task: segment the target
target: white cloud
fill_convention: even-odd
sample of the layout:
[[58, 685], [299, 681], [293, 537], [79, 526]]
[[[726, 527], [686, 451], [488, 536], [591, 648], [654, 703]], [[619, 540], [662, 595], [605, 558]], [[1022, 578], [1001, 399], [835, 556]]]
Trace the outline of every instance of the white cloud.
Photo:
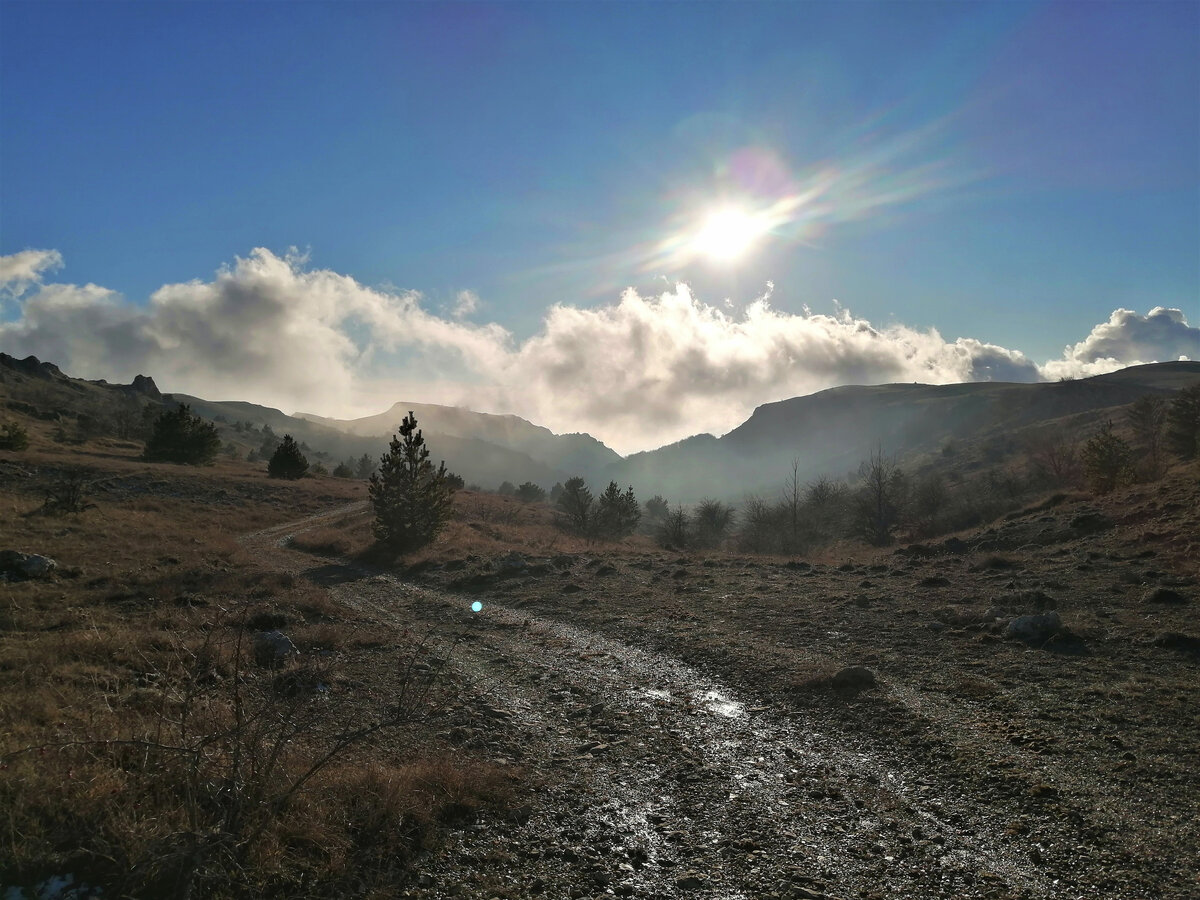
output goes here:
[[739, 314], [706, 304], [681, 285], [652, 298], [628, 290], [613, 304], [592, 309], [558, 304], [547, 311], [540, 332], [519, 344], [500, 324], [477, 325], [427, 312], [418, 293], [370, 288], [330, 270], [308, 268], [304, 257], [258, 249], [206, 281], [164, 285], [142, 306], [96, 285], [42, 284], [19, 299], [19, 319], [0, 325], [0, 349], [19, 355], [36, 354], [79, 376], [127, 380], [139, 372], [154, 376], [162, 388], [218, 399], [240, 399], [341, 417], [375, 413], [398, 400], [455, 403], [487, 411], [516, 413], [558, 431], [588, 431], [623, 452], [652, 447], [703, 431], [722, 433], [739, 424], [760, 404], [847, 383], [923, 382], [942, 383], [977, 380], [1031, 381], [1057, 376], [1058, 368], [1178, 357], [1197, 341], [1178, 310], [1155, 310], [1145, 317], [1121, 310], [1058, 361], [1039, 368], [1019, 352], [968, 338], [947, 341], [938, 333], [897, 325], [879, 328], [843, 309], [832, 315], [780, 313], [764, 295]]
[[1182, 309], [1157, 307], [1144, 316], [1127, 309], [1114, 310], [1107, 322], [1096, 325], [1084, 340], [1065, 348], [1063, 359], [1048, 361], [1040, 370], [1049, 379], [1084, 377], [1110, 372], [1127, 366], [1183, 359], [1200, 359], [1200, 328], [1189, 326]]
[[29, 249], [10, 255], [0, 256], [0, 295], [19, 296], [34, 284], [40, 283], [44, 273], [60, 268], [63, 264], [63, 258], [57, 250], [39, 250]]
[[469, 290], [463, 290], [458, 292], [452, 312], [453, 317], [460, 320], [471, 316], [479, 310], [481, 301], [477, 294], [473, 291]]

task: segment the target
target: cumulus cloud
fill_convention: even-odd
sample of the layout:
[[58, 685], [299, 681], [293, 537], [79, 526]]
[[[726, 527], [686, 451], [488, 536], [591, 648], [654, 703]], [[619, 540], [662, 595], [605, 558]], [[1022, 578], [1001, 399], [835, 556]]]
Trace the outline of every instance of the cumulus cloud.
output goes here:
[[1127, 366], [1184, 359], [1200, 359], [1200, 328], [1189, 326], [1182, 309], [1157, 307], [1144, 316], [1127, 309], [1114, 310], [1107, 322], [1096, 325], [1084, 340], [1065, 348], [1063, 358], [1047, 362], [1040, 370], [1049, 379], [1084, 377], [1110, 372]]
[[656, 297], [643, 297], [629, 289], [615, 305], [595, 309], [555, 306], [548, 313], [541, 332], [523, 343], [505, 362], [505, 377], [499, 381], [510, 404], [519, 401], [517, 390], [538, 406], [543, 422], [573, 420], [574, 426], [601, 434], [637, 436], [616, 442], [624, 447], [653, 445], [703, 431], [723, 432], [739, 423], [759, 404], [846, 383], [876, 383], [898, 381], [947, 382], [986, 379], [1001, 371], [1007, 379], [1038, 380], [1036, 367], [1017, 352], [971, 340], [946, 341], [936, 330], [920, 331], [898, 325], [881, 330], [843, 310], [834, 315], [784, 313], [773, 309], [764, 297], [735, 317], [701, 302], [683, 285]]
[[[366, 411], [356, 408], [355, 395], [372, 355], [409, 343], [446, 347], [487, 361], [504, 348], [508, 334], [496, 326], [471, 326], [445, 321], [422, 310], [416, 293], [367, 289], [353, 279], [328, 270], [306, 271], [303, 257], [293, 253], [282, 257], [258, 248], [207, 282], [196, 281], [167, 285], [154, 292], [147, 306], [132, 304], [114, 292], [92, 285], [43, 285], [20, 300], [21, 314], [15, 321], [0, 324], [0, 347], [9, 352], [37, 355], [81, 376], [128, 379], [139, 372], [151, 374], [168, 389], [205, 395], [212, 399], [250, 399], [290, 408]], [[368, 336], [359, 344], [353, 336], [360, 333]]]
[[398, 400], [456, 403], [485, 411], [516, 413], [558, 431], [588, 431], [622, 452], [652, 447], [703, 431], [722, 433], [742, 422], [757, 405], [841, 384], [910, 381], [941, 383], [980, 380], [1031, 381], [1055, 375], [1057, 364], [1092, 365], [1100, 358], [1166, 358], [1184, 354], [1179, 341], [1196, 338], [1178, 310], [1154, 310], [1145, 318], [1120, 310], [1059, 361], [1040, 368], [1019, 352], [965, 337], [948, 341], [937, 332], [895, 325], [879, 328], [841, 308], [833, 314], [780, 312], [764, 296], [738, 313], [703, 303], [684, 285], [648, 298], [628, 289], [615, 303], [591, 309], [559, 304], [548, 309], [539, 332], [520, 343], [498, 324], [475, 325], [460, 318], [479, 307], [473, 293], [443, 317], [428, 312], [418, 293], [371, 288], [330, 270], [308, 268], [305, 257], [258, 249], [208, 280], [165, 285], [140, 305], [96, 285], [42, 284], [19, 298], [19, 318], [0, 325], [0, 349], [21, 355], [33, 353], [81, 376], [126, 380], [139, 372], [153, 375], [163, 388], [218, 399], [241, 399], [341, 417], [375, 413]]
[[0, 294], [12, 297], [19, 296], [31, 286], [41, 282], [44, 273], [60, 268], [63, 264], [63, 258], [57, 250], [43, 250], [29, 249], [10, 255], [0, 256]]

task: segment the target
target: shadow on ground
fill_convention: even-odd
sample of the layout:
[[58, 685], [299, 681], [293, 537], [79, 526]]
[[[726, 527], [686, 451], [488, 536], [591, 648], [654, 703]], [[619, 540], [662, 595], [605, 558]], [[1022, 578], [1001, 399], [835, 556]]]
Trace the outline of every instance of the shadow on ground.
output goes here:
[[329, 587], [353, 582], [367, 577], [367, 573], [363, 570], [347, 566], [335, 564], [328, 564], [307, 569], [302, 573], [303, 577], [321, 586]]

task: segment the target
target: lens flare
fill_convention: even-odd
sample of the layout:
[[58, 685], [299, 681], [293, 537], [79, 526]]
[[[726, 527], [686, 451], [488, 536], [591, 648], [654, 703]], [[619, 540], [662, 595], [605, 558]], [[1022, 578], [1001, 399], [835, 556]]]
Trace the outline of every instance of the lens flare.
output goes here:
[[474, 601], [471, 606], [471, 610], [476, 613], [480, 612], [483, 606], [480, 601]]
[[730, 263], [741, 259], [753, 248], [760, 238], [770, 230], [770, 223], [762, 215], [755, 215], [735, 206], [728, 206], [713, 211], [705, 219], [691, 240], [692, 249], [695, 254], [720, 263]]

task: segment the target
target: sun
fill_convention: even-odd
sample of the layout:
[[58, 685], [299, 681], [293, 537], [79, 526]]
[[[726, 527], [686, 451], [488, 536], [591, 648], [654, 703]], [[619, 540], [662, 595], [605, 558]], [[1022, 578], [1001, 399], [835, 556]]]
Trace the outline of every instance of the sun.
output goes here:
[[719, 263], [727, 264], [741, 260], [771, 227], [764, 217], [755, 215], [735, 206], [727, 206], [712, 211], [706, 216], [690, 241], [693, 253]]

